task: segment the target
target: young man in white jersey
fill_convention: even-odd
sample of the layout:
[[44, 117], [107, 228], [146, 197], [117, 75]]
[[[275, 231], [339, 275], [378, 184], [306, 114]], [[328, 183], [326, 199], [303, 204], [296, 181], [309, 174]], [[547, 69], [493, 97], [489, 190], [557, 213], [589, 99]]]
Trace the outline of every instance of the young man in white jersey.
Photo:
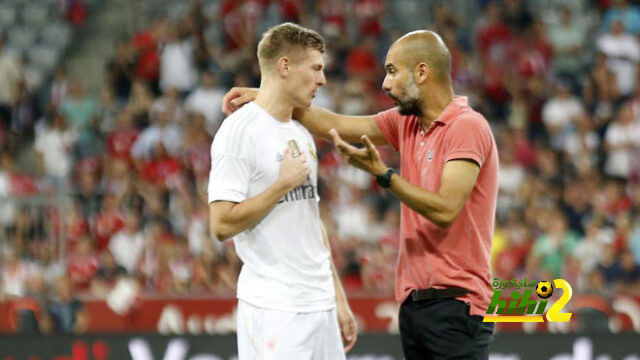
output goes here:
[[317, 162], [315, 146], [312, 136], [301, 124], [291, 118], [294, 107], [309, 107], [317, 89], [325, 83], [323, 68], [324, 41], [316, 32], [291, 23], [285, 23], [272, 28], [264, 34], [258, 46], [258, 57], [262, 78], [256, 99], [226, 119], [215, 136], [211, 150], [212, 165], [208, 190], [211, 230], [220, 241], [233, 237], [236, 251], [244, 263], [238, 281], [238, 348], [240, 360], [262, 359], [287, 360], [342, 360], [356, 341], [355, 322], [339, 279], [332, 264], [328, 240], [319, 216], [317, 186]]

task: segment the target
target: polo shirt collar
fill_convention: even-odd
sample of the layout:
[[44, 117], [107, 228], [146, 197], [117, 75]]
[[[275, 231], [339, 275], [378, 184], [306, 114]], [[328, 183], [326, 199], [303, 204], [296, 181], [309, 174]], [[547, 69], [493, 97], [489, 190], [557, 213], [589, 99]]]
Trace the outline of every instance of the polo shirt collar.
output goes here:
[[468, 105], [468, 98], [465, 96], [454, 96], [454, 99], [446, 106], [444, 110], [433, 123], [439, 123], [437, 124], [447, 125], [462, 109]]

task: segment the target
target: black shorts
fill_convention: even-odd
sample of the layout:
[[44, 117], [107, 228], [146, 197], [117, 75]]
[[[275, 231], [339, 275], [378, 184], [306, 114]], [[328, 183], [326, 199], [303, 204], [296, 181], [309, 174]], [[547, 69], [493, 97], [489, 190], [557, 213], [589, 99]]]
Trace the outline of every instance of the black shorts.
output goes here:
[[406, 360], [449, 359], [489, 359], [489, 348], [493, 340], [494, 323], [482, 323], [483, 317], [469, 315], [469, 305], [461, 301], [451, 298], [414, 302], [410, 297], [400, 306], [399, 323], [403, 349]]

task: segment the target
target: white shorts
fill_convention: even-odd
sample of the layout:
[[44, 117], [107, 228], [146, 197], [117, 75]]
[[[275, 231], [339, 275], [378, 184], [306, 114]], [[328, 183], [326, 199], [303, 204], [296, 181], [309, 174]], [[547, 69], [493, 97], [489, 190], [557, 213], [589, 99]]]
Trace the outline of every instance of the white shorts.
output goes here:
[[238, 355], [240, 360], [345, 360], [345, 355], [335, 309], [324, 311], [305, 313], [288, 312], [258, 308], [239, 299], [238, 303], [237, 320]]

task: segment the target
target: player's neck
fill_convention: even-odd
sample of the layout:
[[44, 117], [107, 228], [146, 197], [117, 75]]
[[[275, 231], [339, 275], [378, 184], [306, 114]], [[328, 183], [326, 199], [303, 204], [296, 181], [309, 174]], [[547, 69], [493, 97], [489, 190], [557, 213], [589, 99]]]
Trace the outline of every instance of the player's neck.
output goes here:
[[267, 112], [278, 121], [285, 122], [289, 121], [292, 117], [293, 107], [284, 94], [281, 89], [262, 83], [257, 96], [253, 103], [255, 103]]
[[425, 131], [429, 128], [432, 123], [438, 118], [449, 104], [453, 101], [454, 97], [453, 88], [449, 85], [445, 86], [442, 86], [435, 91], [426, 92], [428, 94], [425, 98], [422, 107], [422, 115], [418, 117]]

